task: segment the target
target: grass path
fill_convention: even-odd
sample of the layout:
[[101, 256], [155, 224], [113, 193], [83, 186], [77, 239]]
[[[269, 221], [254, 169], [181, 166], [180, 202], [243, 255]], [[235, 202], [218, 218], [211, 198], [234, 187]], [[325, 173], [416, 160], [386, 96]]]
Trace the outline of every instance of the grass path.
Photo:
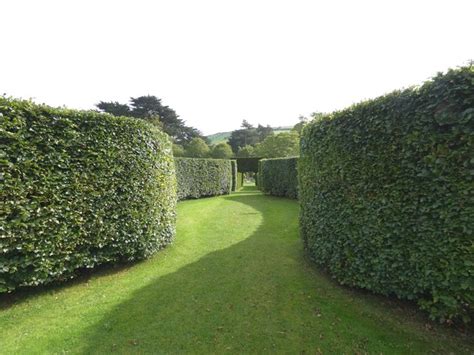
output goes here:
[[100, 271], [91, 276], [62, 286], [0, 298], [0, 353], [215, 353], [392, 353], [473, 353], [474, 345], [468, 338], [436, 325], [427, 326], [424, 316], [386, 299], [341, 288], [317, 271], [304, 257], [297, 224], [298, 206], [295, 201], [264, 196], [249, 186], [240, 192], [229, 196], [181, 202], [178, 208], [178, 231], [175, 243], [149, 260], [131, 266]]

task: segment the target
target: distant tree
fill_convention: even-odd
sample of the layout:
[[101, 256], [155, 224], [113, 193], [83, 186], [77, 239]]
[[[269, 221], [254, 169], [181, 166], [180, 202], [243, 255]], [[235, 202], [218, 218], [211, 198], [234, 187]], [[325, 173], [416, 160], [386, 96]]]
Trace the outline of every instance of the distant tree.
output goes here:
[[245, 120], [243, 120], [242, 125], [242, 129], [232, 131], [230, 136], [228, 140], [229, 145], [231, 146], [234, 153], [237, 154], [240, 148], [249, 145], [256, 145], [259, 141], [259, 137], [256, 128], [255, 128]]
[[274, 134], [273, 128], [268, 125], [267, 126], [263, 126], [259, 124], [258, 125], [256, 129], [256, 130], [258, 137], [258, 141], [261, 142], [266, 138], [269, 136]]
[[300, 115], [299, 117], [299, 121], [292, 129], [292, 130], [298, 132], [296, 133], [301, 134], [301, 132], [303, 128], [307, 123], [308, 122], [308, 118], [304, 116]]
[[110, 113], [119, 116], [129, 116], [144, 119], [161, 126], [164, 131], [171, 136], [176, 143], [181, 144], [189, 143], [193, 138], [197, 137], [205, 139], [197, 129], [192, 127], [186, 126], [183, 120], [181, 120], [174, 110], [169, 107], [162, 104], [160, 99], [155, 96], [148, 95], [135, 98], [132, 97], [129, 104], [121, 104], [117, 102], [100, 102], [96, 106], [102, 111]]
[[209, 139], [201, 134], [201, 132], [197, 129], [193, 127], [188, 126], [184, 126], [179, 129], [179, 131], [176, 136], [176, 142], [178, 142], [182, 144], [186, 144], [186, 143], [191, 141], [194, 138], [200, 138], [206, 142], [209, 146], [210, 142]]
[[241, 129], [232, 131], [231, 135], [228, 140], [229, 145], [232, 147], [233, 152], [237, 153], [241, 147], [248, 145], [254, 145], [258, 143], [258, 137], [255, 127], [250, 129]]
[[248, 121], [244, 119], [242, 122], [241, 127], [244, 129], [250, 129], [254, 128], [253, 125], [248, 122]]
[[203, 139], [196, 137], [191, 139], [190, 143], [186, 146], [185, 154], [187, 157], [202, 158], [208, 157], [210, 154], [210, 149], [209, 147]]
[[258, 144], [255, 148], [255, 155], [261, 157], [269, 158], [284, 157], [295, 156], [299, 155], [299, 137], [298, 133], [294, 131], [288, 132], [283, 132], [279, 134], [268, 136], [263, 142]]
[[232, 149], [229, 144], [225, 143], [226, 142], [221, 142], [214, 146], [213, 147], [211, 151], [211, 157], [218, 159], [228, 159], [232, 157], [233, 153]]
[[240, 148], [236, 156], [242, 158], [250, 157], [254, 157], [255, 155], [255, 151], [254, 147], [250, 145], [246, 145], [246, 146]]
[[183, 146], [178, 144], [173, 144], [173, 155], [176, 157], [181, 157], [185, 156], [185, 150]]
[[126, 104], [121, 104], [117, 102], [103, 102], [101, 101], [100, 103], [96, 105], [100, 110], [111, 114], [115, 116], [132, 116], [130, 107]]

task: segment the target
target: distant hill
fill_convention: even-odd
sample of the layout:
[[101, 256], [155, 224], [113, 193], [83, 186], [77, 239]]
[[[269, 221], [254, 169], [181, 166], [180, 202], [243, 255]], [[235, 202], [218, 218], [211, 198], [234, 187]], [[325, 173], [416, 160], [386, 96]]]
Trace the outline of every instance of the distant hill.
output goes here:
[[[221, 132], [209, 135], [206, 137], [210, 140], [211, 144], [217, 144], [221, 142], [227, 142], [231, 134], [231, 130], [227, 132]], [[273, 129], [276, 134], [290, 131], [292, 128], [292, 126], [283, 126], [281, 127], [273, 127]]]

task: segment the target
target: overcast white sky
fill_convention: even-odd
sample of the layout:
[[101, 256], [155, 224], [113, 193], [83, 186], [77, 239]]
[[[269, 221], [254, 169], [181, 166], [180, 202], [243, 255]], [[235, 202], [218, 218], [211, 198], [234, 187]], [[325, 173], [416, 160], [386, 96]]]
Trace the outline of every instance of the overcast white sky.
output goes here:
[[0, 94], [32, 99], [54, 106], [89, 109], [101, 100], [126, 102], [130, 96], [157, 95], [189, 124], [208, 134], [238, 128], [242, 120], [275, 126], [296, 124], [299, 114], [306, 115], [314, 111], [330, 112], [367, 98], [372, 98], [396, 89], [420, 83], [439, 71], [465, 64], [474, 57], [474, 0], [391, 1], [241, 0], [237, 1], [215, 0], [184, 1], [106, 0], [47, 0], [0, 0]]

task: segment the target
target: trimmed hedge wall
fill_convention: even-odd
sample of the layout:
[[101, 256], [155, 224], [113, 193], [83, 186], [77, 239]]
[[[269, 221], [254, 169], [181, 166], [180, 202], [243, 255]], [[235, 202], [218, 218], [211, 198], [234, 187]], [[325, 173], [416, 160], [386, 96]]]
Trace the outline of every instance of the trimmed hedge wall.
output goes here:
[[94, 267], [99, 264], [145, 258], [171, 242], [175, 232], [175, 205], [176, 201], [175, 178], [171, 144], [167, 136], [149, 124], [137, 119], [123, 118], [92, 112], [57, 109], [32, 103], [28, 101], [12, 100], [0, 96], [0, 292], [10, 291], [20, 286], [38, 285], [72, 278], [78, 269]]
[[261, 158], [257, 157], [249, 157], [247, 158], [235, 158], [237, 161], [238, 166], [237, 167], [239, 172], [243, 173], [247, 172], [251, 172], [258, 173], [258, 163]]
[[231, 161], [222, 159], [181, 158], [175, 158], [177, 185], [177, 196], [179, 200], [189, 199], [227, 194], [231, 194], [232, 184], [232, 174]]
[[238, 184], [237, 180], [238, 178], [237, 173], [238, 175], [237, 168], [237, 161], [235, 160], [231, 160], [232, 181], [232, 185], [231, 189], [232, 191], [236, 191]]
[[474, 67], [452, 70], [444, 75], [440, 74], [419, 88], [400, 91], [369, 101], [361, 103], [313, 122], [304, 128], [301, 141], [300, 173], [301, 231], [306, 247], [316, 263], [326, 268], [341, 283], [368, 289], [378, 293], [395, 295], [401, 298], [414, 300], [433, 317], [442, 321], [458, 317], [468, 322], [474, 303], [474, 157]]
[[240, 172], [238, 172], [237, 175], [237, 190], [238, 190], [243, 187], [244, 181], [244, 174]]
[[293, 157], [291, 158], [285, 158], [263, 159], [259, 161], [258, 187], [265, 193], [276, 196], [288, 197], [294, 199], [298, 199], [298, 173], [297, 169], [298, 157]]

